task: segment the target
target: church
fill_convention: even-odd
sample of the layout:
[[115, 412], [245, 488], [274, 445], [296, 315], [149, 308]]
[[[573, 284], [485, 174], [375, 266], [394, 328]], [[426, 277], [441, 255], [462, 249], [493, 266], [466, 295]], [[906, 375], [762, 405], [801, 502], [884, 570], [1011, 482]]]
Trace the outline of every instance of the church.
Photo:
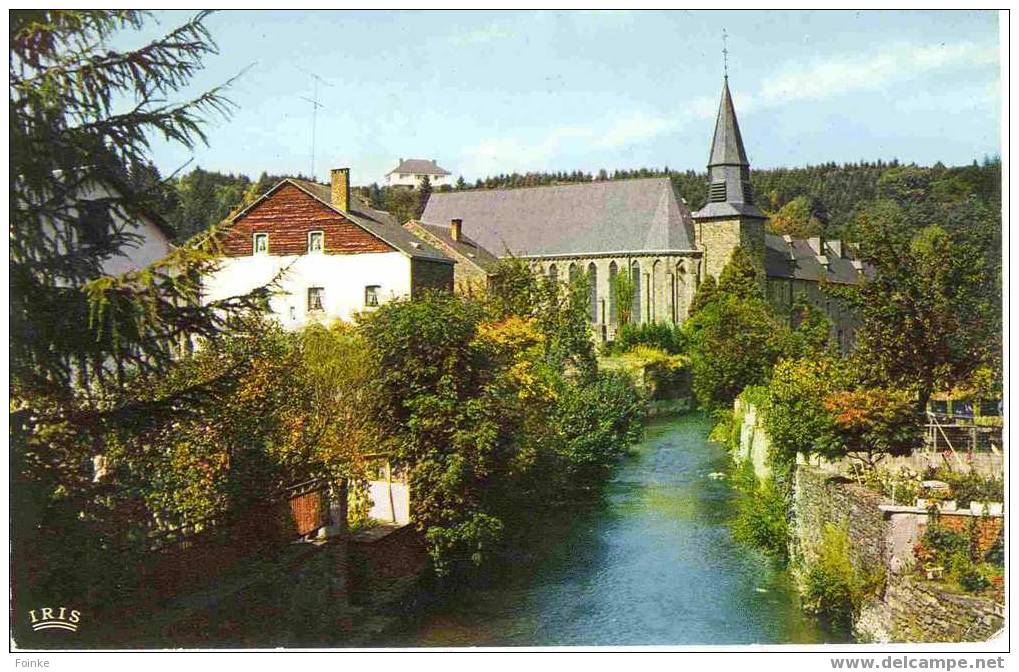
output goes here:
[[424, 225], [435, 228], [451, 226], [497, 256], [513, 256], [526, 260], [536, 272], [565, 279], [584, 272], [590, 280], [590, 320], [601, 340], [612, 340], [619, 325], [611, 284], [614, 275], [629, 272], [636, 283], [631, 321], [641, 323], [660, 322], [682, 324], [699, 283], [708, 276], [717, 277], [738, 245], [746, 248], [765, 275], [767, 300], [786, 315], [800, 296], [827, 313], [832, 322], [832, 340], [844, 349], [852, 342], [856, 324], [851, 312], [821, 290], [824, 283], [853, 284], [863, 281], [868, 271], [852, 244], [819, 238], [799, 239], [767, 233], [767, 217], [755, 203], [750, 180], [750, 169], [726, 75], [708, 162], [708, 201], [702, 209], [692, 213], [666, 177], [557, 185], [515, 189], [454, 191], [432, 194], [420, 220]]

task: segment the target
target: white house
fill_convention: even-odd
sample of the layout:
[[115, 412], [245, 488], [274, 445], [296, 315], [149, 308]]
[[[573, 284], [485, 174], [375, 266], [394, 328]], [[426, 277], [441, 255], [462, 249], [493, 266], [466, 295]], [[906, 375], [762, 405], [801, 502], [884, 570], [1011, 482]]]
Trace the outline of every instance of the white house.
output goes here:
[[107, 249], [112, 236], [117, 235], [128, 239], [111, 256], [102, 260], [99, 266], [102, 275], [113, 276], [142, 269], [161, 259], [171, 252], [174, 232], [161, 216], [151, 211], [127, 211], [124, 206], [125, 193], [129, 189], [115, 176], [106, 175], [101, 177], [90, 177], [78, 184], [68, 187], [73, 194], [61, 207], [62, 212], [49, 220], [46, 228], [58, 249], [94, 245]]
[[392, 187], [419, 188], [424, 177], [428, 177], [432, 188], [450, 184], [451, 173], [438, 166], [435, 160], [417, 159], [406, 159], [400, 158], [398, 166], [385, 175], [386, 185]]
[[325, 322], [337, 318], [349, 321], [357, 312], [368, 310], [396, 297], [413, 296], [426, 289], [453, 290], [453, 260], [404, 229], [387, 213], [373, 209], [350, 194], [349, 169], [333, 169], [330, 186], [298, 179], [285, 179], [231, 219], [221, 240], [225, 258], [219, 269], [205, 281], [206, 300], [217, 300], [243, 294], [277, 279], [278, 292], [270, 301], [271, 310], [287, 329], [297, 329], [311, 322]]

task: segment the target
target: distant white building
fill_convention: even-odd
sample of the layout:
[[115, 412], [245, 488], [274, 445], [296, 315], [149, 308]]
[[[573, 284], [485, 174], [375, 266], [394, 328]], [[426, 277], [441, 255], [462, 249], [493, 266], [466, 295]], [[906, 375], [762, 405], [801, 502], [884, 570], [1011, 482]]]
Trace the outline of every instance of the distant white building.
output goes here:
[[286, 329], [296, 329], [312, 322], [327, 322], [334, 319], [350, 320], [357, 312], [369, 311], [394, 298], [412, 296], [428, 289], [453, 290], [453, 260], [400, 226], [390, 214], [373, 209], [350, 194], [349, 169], [333, 169], [330, 186], [297, 179], [285, 179], [231, 219], [221, 241], [224, 261], [205, 283], [206, 299], [212, 301], [244, 294], [270, 283], [278, 275], [278, 293], [270, 299], [270, 309]]
[[398, 166], [386, 174], [386, 185], [392, 187], [419, 188], [424, 177], [428, 177], [432, 187], [437, 187], [450, 184], [451, 173], [437, 165], [436, 160], [416, 159], [406, 159], [400, 158]]

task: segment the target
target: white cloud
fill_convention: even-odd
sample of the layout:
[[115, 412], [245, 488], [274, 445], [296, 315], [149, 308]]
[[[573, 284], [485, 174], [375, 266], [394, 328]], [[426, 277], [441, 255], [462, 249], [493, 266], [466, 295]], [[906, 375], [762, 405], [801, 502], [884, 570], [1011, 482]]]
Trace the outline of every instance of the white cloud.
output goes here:
[[997, 62], [998, 52], [994, 47], [983, 46], [970, 42], [933, 46], [899, 43], [865, 54], [817, 61], [804, 67], [791, 65], [784, 68], [762, 86], [755, 98], [762, 105], [776, 105], [797, 100], [822, 99], [859, 90], [879, 90], [895, 81], [909, 78], [946, 67], [987, 65]]

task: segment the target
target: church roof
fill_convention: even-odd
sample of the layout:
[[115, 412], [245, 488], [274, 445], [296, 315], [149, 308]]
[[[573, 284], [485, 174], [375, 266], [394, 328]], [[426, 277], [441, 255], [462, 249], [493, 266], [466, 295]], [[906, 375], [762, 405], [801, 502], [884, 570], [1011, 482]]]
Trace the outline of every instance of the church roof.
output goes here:
[[722, 96], [718, 113], [708, 166], [723, 165], [731, 165], [750, 166], [748, 161], [735, 112], [727, 77], [724, 80]]
[[432, 194], [421, 218], [427, 224], [446, 226], [452, 218], [462, 219], [464, 227], [479, 245], [499, 255], [538, 256], [679, 250], [694, 250], [693, 224], [688, 208], [676, 197], [669, 178], [632, 179], [514, 189], [454, 191]]

